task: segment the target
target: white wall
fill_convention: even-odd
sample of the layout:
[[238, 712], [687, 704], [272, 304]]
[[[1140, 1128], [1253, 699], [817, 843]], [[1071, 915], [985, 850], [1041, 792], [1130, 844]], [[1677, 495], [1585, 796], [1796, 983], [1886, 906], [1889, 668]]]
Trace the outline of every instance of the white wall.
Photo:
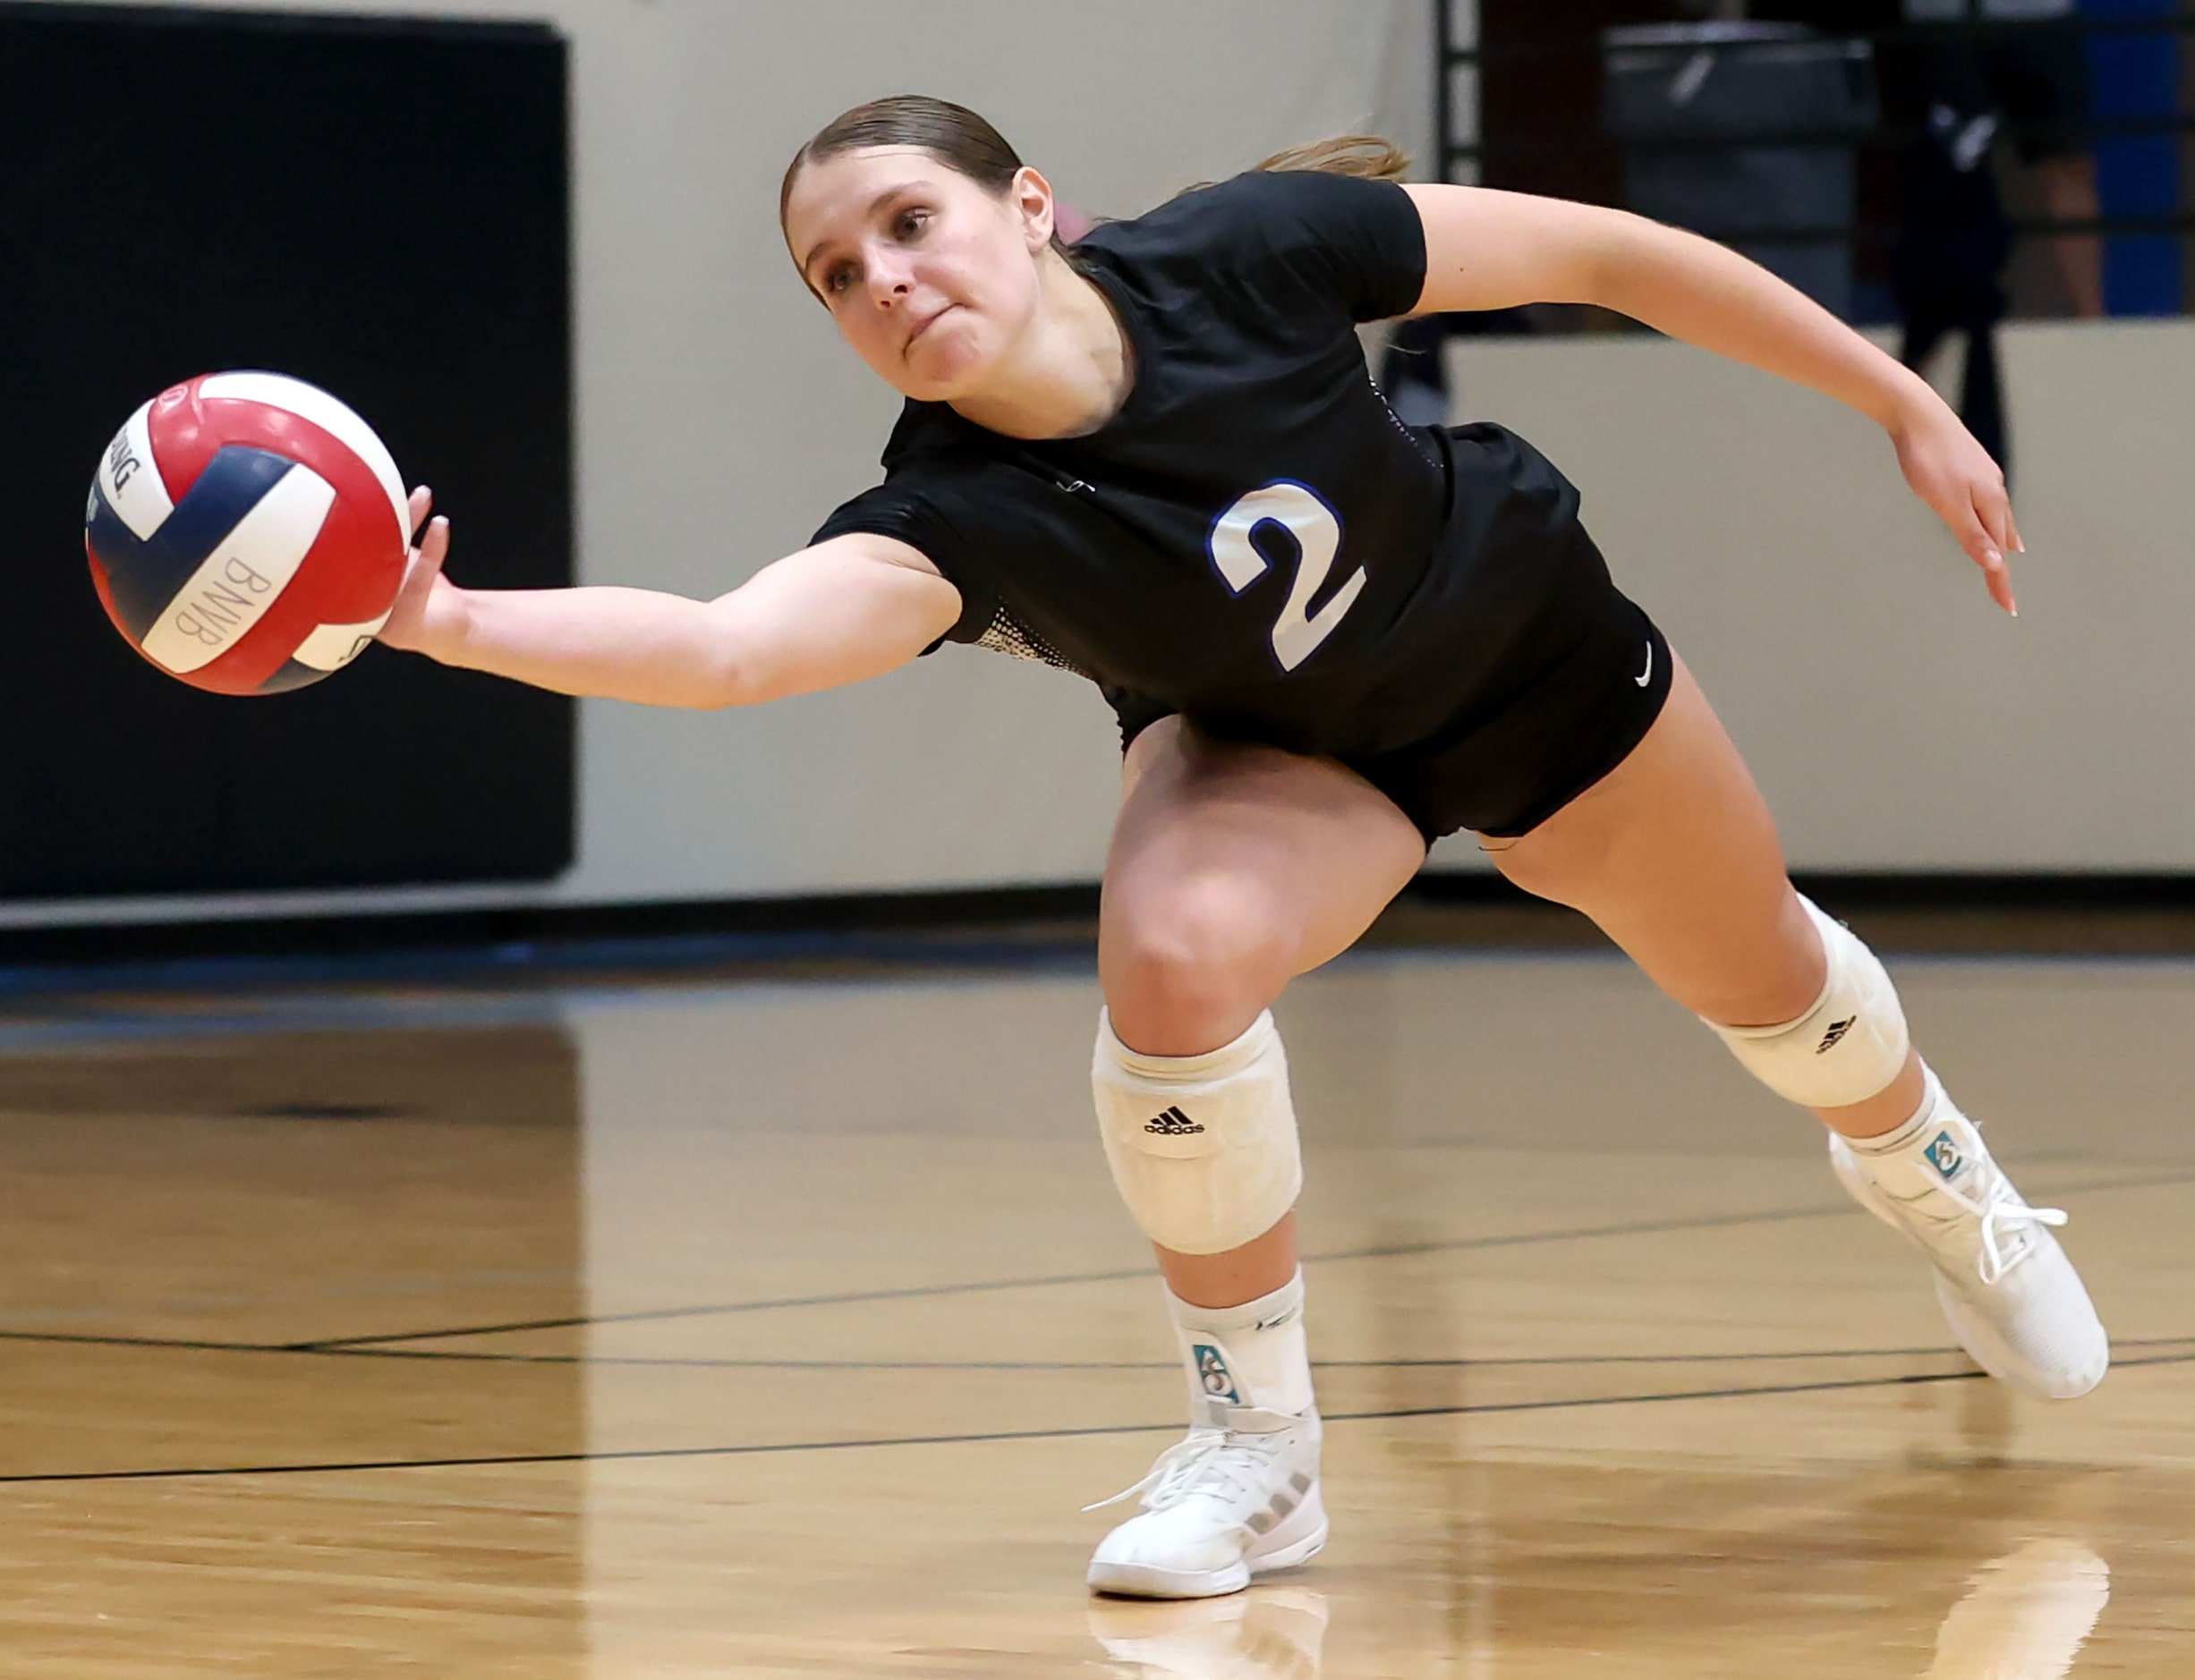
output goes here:
[[[1384, 8], [1353, 0], [1109, 0], [1098, 5], [959, 0], [950, 4], [736, 4], [717, 0], [568, 6], [577, 63], [582, 529], [586, 574], [708, 594], [801, 541], [834, 504], [866, 485], [898, 400], [837, 345], [823, 315], [795, 284], [776, 233], [776, 194], [784, 162], [810, 132], [842, 107], [887, 90], [920, 88], [981, 108], [1084, 210], [1130, 214], [1188, 182], [1244, 167], [1282, 143], [1365, 121], [1379, 81]], [[582, 861], [566, 891], [579, 898], [799, 892], [976, 880], [1085, 878], [1096, 872], [1111, 802], [1110, 716], [1091, 690], [1057, 674], [965, 653], [940, 657], [864, 690], [814, 697], [744, 716], [683, 717], [614, 706], [589, 707], [583, 732]]]
[[1586, 490], [1586, 518], [1625, 588], [1648, 607], [1692, 664], [1762, 783], [1799, 866], [1823, 869], [2178, 870], [2195, 868], [2195, 662], [2186, 646], [2195, 618], [2195, 571], [2184, 558], [2195, 517], [2195, 323], [2034, 324], [2012, 328], [2002, 347], [2012, 397], [2016, 506], [2029, 553], [2013, 560], [2021, 617], [2009, 621], [1987, 601], [1977, 572], [1903, 485], [1884, 435], [1847, 410], [1746, 369], [1651, 337], [1459, 343], [1451, 361], [1460, 415], [1497, 417], [1547, 450]]
[[[1849, 868], [2195, 868], [2195, 810], [2179, 776], [2190, 582], [2174, 548], [2192, 490], [2179, 456], [2195, 385], [2195, 327], [2016, 331], [2009, 346], [2029, 557], [2019, 624], [1998, 624], [1901, 489], [1879, 441], [1825, 403], [1676, 347], [1638, 340], [1484, 344], [1460, 351], [1468, 410], [1506, 418], [1570, 469], [1621, 574], [1682, 643], [1757, 765], [1800, 865]], [[783, 161], [838, 109], [885, 91], [919, 88], [983, 108], [1084, 209], [1127, 214], [1291, 141], [1373, 123], [1430, 146], [1430, 0], [491, 0], [472, 15], [551, 18], [574, 44], [579, 539], [583, 578], [711, 595], [799, 543], [836, 502], [868, 484], [897, 401], [842, 350], [792, 276], [774, 226]], [[1089, 879], [1101, 862], [1116, 768], [1110, 717], [1093, 690], [1059, 674], [954, 649], [872, 685], [739, 714], [691, 716], [592, 702], [582, 708], [580, 862], [554, 887], [0, 907], [5, 922], [473, 902], [596, 902]], [[441, 13], [431, 4], [382, 0], [378, 12]]]

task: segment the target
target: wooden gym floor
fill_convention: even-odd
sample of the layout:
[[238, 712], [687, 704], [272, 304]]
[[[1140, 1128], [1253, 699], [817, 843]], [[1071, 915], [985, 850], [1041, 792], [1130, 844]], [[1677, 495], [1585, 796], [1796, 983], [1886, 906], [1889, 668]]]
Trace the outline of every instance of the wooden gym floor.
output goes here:
[[1008, 950], [940, 968], [465, 991], [401, 986], [19, 1001], [0, 1021], [0, 1670], [8, 1676], [927, 1676], [1452, 1677], [1456, 1680], [2182, 1676], [2195, 1665], [2195, 1145], [2186, 1123], [2195, 964], [2183, 960], [1923, 957], [1898, 965], [1920, 1040], [2035, 1201], [2072, 1211], [2068, 1238], [2115, 1334], [2120, 1368], [2091, 1399], [2055, 1408], [2010, 1398], [1949, 1350], [1921, 1263], [1842, 1197], [1811, 1125], [1749, 1086], [1709, 1038], [1619, 963], [1588, 953], [1369, 951], [1302, 983], [1283, 1004], [1312, 1174], [1305, 1214], [1336, 1537], [1323, 1559], [1238, 1599], [1187, 1608], [1090, 1602], [1080, 1569], [1108, 1518], [1076, 1509], [1135, 1481], [1181, 1423], [1155, 1283], [1108, 1183], [1087, 1112], [1085, 1062], [1097, 999], [1085, 954]]

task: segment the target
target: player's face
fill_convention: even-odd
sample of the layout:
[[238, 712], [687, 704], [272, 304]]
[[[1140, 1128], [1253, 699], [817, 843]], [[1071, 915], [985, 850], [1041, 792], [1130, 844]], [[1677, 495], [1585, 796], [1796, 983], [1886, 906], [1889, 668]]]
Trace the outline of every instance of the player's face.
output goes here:
[[918, 147], [878, 147], [839, 155], [801, 170], [787, 202], [784, 232], [804, 278], [830, 310], [843, 336], [878, 374], [900, 392], [921, 400], [944, 401], [981, 392], [986, 372], [1026, 328], [1036, 310], [1040, 290], [1036, 259], [1051, 237], [1050, 191], [1033, 171], [1023, 171], [1013, 190], [1001, 198]]

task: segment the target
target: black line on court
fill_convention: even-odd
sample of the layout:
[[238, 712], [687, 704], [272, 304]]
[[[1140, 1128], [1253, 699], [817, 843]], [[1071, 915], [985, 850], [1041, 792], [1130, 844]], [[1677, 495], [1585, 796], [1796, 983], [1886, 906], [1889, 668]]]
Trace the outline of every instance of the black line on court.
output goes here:
[[[425, 1341], [778, 1310], [913, 1300], [1147, 1278], [1148, 1268], [922, 1286], [521, 1321], [436, 1330], [275, 1343], [0, 1328], [0, 1341], [212, 1352], [366, 1355], [396, 1358], [470, 1360], [486, 1362], [723, 1365], [727, 1368], [804, 1368], [802, 1362], [689, 1361], [617, 1356], [513, 1354], [478, 1350], [442, 1350], [394, 1345]], [[1331, 1263], [1787, 1222], [1850, 1214], [1861, 1209], [1842, 1203], [1816, 1207], [1374, 1246], [1305, 1256], [1306, 1265]], [[2166, 1187], [2195, 1182], [2195, 1173], [2108, 1180], [2051, 1191], [2053, 1197], [2089, 1194], [2123, 1189]], [[939, 1365], [940, 1370], [1083, 1369], [1077, 1366], [1009, 1362]], [[924, 1364], [856, 1362], [842, 1367], [850, 1370], [927, 1369]], [[842, 1368], [816, 1361], [817, 1368]]]
[[[949, 1435], [540, 1454], [515, 1454], [442, 1458], [38, 1473], [0, 1474], [0, 1485], [52, 1484], [357, 1472], [402, 1470], [479, 1468], [785, 1455], [812, 1452], [1015, 1443], [1179, 1431], [1179, 1421], [1035, 1430], [973, 1432]], [[1386, 1409], [1336, 1413], [1323, 1419], [1325, 1424], [1521, 1413], [1899, 1387], [1986, 1379], [1986, 1372], [1973, 1370], [1808, 1382], [1544, 1400]], [[2121, 1362], [2121, 1369], [2195, 1362], [2195, 1352]]]
[[[336, 1352], [393, 1344], [702, 1317], [728, 1316], [770, 1311], [859, 1304], [1148, 1279], [1150, 1267], [855, 1292], [519, 1321], [437, 1330], [353, 1336], [287, 1345], [297, 1351]], [[1305, 1256], [1303, 1264], [1311, 1265], [1632, 1235], [1656, 1235], [1750, 1224], [1784, 1222], [1859, 1211], [1849, 1204], [1693, 1218], [1377, 1246]]]
[[[244, 1342], [77, 1333], [0, 1330], [0, 1343], [93, 1346], [158, 1351], [187, 1351], [315, 1358], [347, 1358], [447, 1363], [567, 1367], [815, 1371], [896, 1371], [1081, 1372], [1174, 1370], [1164, 1362], [978, 1361], [876, 1361], [527, 1353], [488, 1351]], [[1779, 1362], [1930, 1357], [1953, 1352], [1941, 1346], [1904, 1348], [1434, 1358], [1314, 1361], [1314, 1370], [1478, 1370]], [[2193, 1336], [2115, 1340], [2114, 1350], [2182, 1346], [2195, 1343]]]
[[271, 1353], [294, 1351], [281, 1345], [243, 1342], [83, 1333], [0, 1330], [0, 1342], [85, 1345], [165, 1350], [248, 1353]]
[[[354, 1357], [447, 1362], [623, 1368], [805, 1371], [906, 1372], [939, 1371], [1034, 1372], [1172, 1371], [1178, 1365], [1163, 1362], [972, 1361], [882, 1361], [512, 1353], [468, 1350], [379, 1348], [270, 1348], [251, 1350], [331, 1357]], [[1570, 1368], [1602, 1366], [1709, 1364], [1914, 1358], [1953, 1353], [1954, 1350], [1939, 1346], [1887, 1349], [1790, 1350], [1765, 1352], [1432, 1358], [1312, 1361], [1314, 1371]], [[2114, 1349], [2195, 1345], [2195, 1336], [2114, 1342]]]
[[[821, 1360], [510, 1353], [484, 1350], [338, 1345], [175, 1338], [54, 1331], [0, 1330], [0, 1343], [93, 1346], [131, 1349], [482, 1364], [813, 1371], [1156, 1371], [1175, 1370], [1171, 1362], [1151, 1361], [928, 1361]], [[1941, 1347], [1751, 1351], [1731, 1352], [1314, 1361], [1316, 1370], [1476, 1370], [1635, 1365], [1735, 1363], [1926, 1357], [1951, 1351]], [[2195, 1343], [2193, 1336], [2116, 1341], [2114, 1348], [2178, 1346]]]
[[[898, 1288], [516, 1321], [440, 1329], [323, 1339], [283, 1345], [291, 1351], [342, 1351], [385, 1345], [699, 1317], [727, 1316], [767, 1311], [869, 1303], [1145, 1279], [1151, 1275], [1146, 1268]], [[1527, 1233], [1375, 1246], [1304, 1256], [1306, 1266], [1629, 1236], [1663, 1235], [1756, 1224], [1785, 1223], [1861, 1211], [1847, 1201], [1796, 1209]], [[2113, 1179], [2085, 1185], [2062, 1186], [2046, 1193], [2060, 1197], [2195, 1183], [2195, 1172], [2167, 1175]]]

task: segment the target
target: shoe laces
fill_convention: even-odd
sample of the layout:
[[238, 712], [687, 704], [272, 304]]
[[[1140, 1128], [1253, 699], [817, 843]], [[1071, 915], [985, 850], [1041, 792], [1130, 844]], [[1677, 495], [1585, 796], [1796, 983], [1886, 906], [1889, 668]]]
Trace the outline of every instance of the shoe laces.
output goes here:
[[1198, 1493], [1217, 1498], [1231, 1498], [1255, 1494], [1284, 1438], [1279, 1434], [1257, 1434], [1200, 1428], [1161, 1453], [1144, 1479], [1111, 1498], [1084, 1507], [1085, 1513], [1108, 1508], [1142, 1495], [1142, 1509], [1153, 1512], [1170, 1509]]
[[1978, 1201], [1946, 1184], [1935, 1188], [1966, 1214], [1978, 1220], [1981, 1251], [1977, 1270], [1984, 1285], [1995, 1285], [2009, 1269], [2032, 1250], [2024, 1242], [2007, 1258], [2007, 1239], [2021, 1236], [2021, 1226], [2038, 1225], [2058, 1227], [2067, 1224], [2069, 1216], [2062, 1209], [2029, 1206], [2002, 1173], [1992, 1172], [1989, 1190]]

